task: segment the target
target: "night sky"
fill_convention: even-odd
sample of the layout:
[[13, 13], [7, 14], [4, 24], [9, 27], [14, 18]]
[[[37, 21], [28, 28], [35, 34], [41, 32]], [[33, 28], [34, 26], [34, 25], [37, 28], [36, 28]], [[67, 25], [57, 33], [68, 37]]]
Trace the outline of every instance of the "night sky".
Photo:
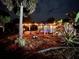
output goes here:
[[52, 17], [59, 18], [65, 18], [67, 16], [65, 14], [73, 10], [78, 11], [79, 9], [79, 0], [38, 0], [38, 2], [37, 7], [35, 12], [31, 15], [32, 19], [36, 21], [36, 20], [39, 21], [40, 20], [41, 21], [46, 20], [51, 17], [54, 16]]
[[[73, 10], [78, 11], [79, 11], [79, 0], [38, 0], [38, 4], [37, 5], [36, 10], [31, 16], [33, 20], [38, 21], [42, 21], [47, 20], [47, 19], [52, 17], [57, 18], [65, 18], [66, 17], [66, 13], [67, 13]], [[9, 12], [5, 7], [4, 9], [4, 5], [2, 5], [1, 1], [0, 3], [0, 10], [3, 10], [1, 11], [5, 10], [4, 11]], [[9, 15], [10, 13], [13, 18], [17, 16], [14, 16], [14, 14], [10, 12]]]

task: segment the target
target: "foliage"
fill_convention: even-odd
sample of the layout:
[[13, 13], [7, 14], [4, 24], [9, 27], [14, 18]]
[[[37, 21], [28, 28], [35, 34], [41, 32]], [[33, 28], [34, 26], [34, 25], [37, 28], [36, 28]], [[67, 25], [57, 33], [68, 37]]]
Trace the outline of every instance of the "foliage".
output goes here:
[[0, 0], [2, 1], [5, 6], [6, 4], [6, 6], [9, 10], [10, 12], [14, 7], [12, 3], [14, 1], [10, 0]]
[[2, 16], [1, 14], [0, 18], [0, 22], [4, 25], [6, 23], [10, 22], [11, 19], [10, 16]]
[[74, 26], [78, 33], [79, 31], [79, 11], [76, 15], [75, 22]]
[[22, 1], [24, 7], [26, 11], [30, 11], [26, 13], [28, 14], [32, 14], [35, 10], [37, 2], [37, 0], [0, 0], [2, 1], [5, 6], [6, 4], [6, 8], [7, 7], [9, 11], [13, 11], [13, 10], [16, 6], [17, 10], [16, 10], [18, 14], [18, 9], [20, 6]]
[[14, 42], [17, 43], [18, 43], [20, 47], [24, 47], [26, 44], [26, 43], [25, 39], [16, 38], [18, 39]]
[[78, 23], [79, 21], [79, 11], [76, 15], [75, 22]]
[[76, 34], [76, 29], [74, 29], [73, 24], [65, 23], [64, 24], [64, 30], [63, 31], [58, 29], [56, 30], [59, 32], [60, 32], [65, 40], [65, 44], [68, 46], [74, 46], [74, 44], [79, 44], [79, 42], [77, 41], [79, 41]]
[[68, 23], [69, 24], [66, 24], [64, 28], [66, 29], [64, 30], [66, 31], [62, 32], [65, 40], [65, 43], [68, 45], [74, 46], [74, 42], [75, 44], [77, 39], [76, 33], [76, 29], [73, 28], [73, 25]]
[[[68, 46], [75, 46], [75, 44], [79, 44], [79, 41], [77, 35], [77, 31], [74, 27], [74, 25], [73, 27], [74, 23], [70, 23], [66, 22], [62, 25], [64, 26], [64, 31], [56, 29], [60, 32], [61, 32], [62, 35], [65, 40], [65, 44]], [[61, 21], [61, 23], [62, 23], [62, 22]]]

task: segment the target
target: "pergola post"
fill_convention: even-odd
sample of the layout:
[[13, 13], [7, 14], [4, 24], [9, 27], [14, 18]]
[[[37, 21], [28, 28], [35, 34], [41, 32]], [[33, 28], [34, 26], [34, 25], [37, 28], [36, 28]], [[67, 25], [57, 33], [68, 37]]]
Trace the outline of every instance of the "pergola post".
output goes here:
[[31, 24], [29, 24], [29, 31], [31, 35]]

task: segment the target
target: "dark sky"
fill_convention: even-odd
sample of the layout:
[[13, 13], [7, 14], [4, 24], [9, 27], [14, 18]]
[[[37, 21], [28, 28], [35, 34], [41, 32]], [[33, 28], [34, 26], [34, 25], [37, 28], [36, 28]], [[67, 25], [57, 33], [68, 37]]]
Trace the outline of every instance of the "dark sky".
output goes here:
[[[38, 2], [36, 10], [31, 16], [33, 20], [37, 21], [41, 20], [40, 21], [46, 20], [51, 17], [54, 16], [52, 17], [59, 18], [64, 18], [67, 16], [65, 14], [73, 10], [78, 11], [79, 11], [79, 0], [38, 0]], [[6, 10], [3, 6], [5, 5], [2, 5], [1, 1], [0, 4], [0, 10], [2, 10], [3, 12], [3, 10], [7, 12], [8, 12], [7, 9]], [[14, 14], [11, 15], [13, 16]], [[15, 17], [16, 16], [14, 16], [14, 17]]]
[[65, 18], [66, 16], [65, 15], [66, 13], [71, 11], [74, 10], [79, 10], [79, 0], [38, 0], [38, 2], [36, 10], [31, 16], [32, 16], [33, 20], [38, 20], [36, 21], [41, 20], [46, 20], [48, 18], [52, 17], [52, 16], [56, 18]]

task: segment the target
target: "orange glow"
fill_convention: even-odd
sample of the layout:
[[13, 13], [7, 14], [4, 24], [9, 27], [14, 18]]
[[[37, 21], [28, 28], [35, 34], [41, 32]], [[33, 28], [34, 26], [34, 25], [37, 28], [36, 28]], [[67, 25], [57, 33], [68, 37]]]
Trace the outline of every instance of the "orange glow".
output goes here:
[[30, 26], [33, 24], [29, 23], [29, 27]]
[[22, 29], [25, 31], [25, 28]]
[[56, 25], [56, 22], [54, 22], [53, 25]]
[[54, 30], [57, 26], [53, 26]]
[[53, 27], [51, 24], [50, 26], [51, 30]]
[[38, 26], [38, 24], [36, 23], [33, 24]]
[[28, 24], [24, 23], [23, 26], [28, 26]]

